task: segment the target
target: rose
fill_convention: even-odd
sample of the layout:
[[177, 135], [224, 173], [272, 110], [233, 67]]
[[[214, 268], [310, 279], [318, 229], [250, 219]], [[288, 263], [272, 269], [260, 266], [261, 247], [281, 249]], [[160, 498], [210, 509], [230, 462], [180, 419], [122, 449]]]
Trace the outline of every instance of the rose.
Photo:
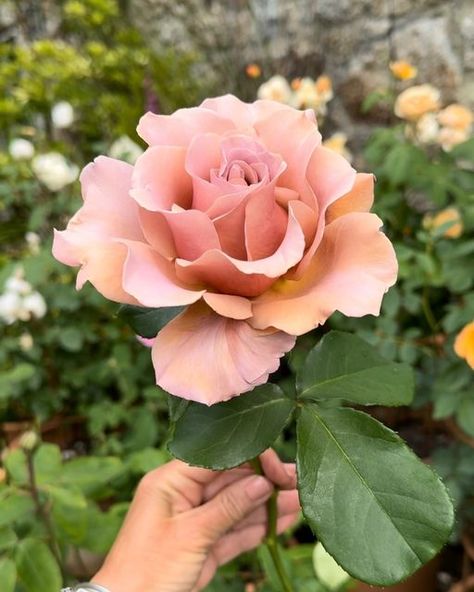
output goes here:
[[411, 121], [416, 121], [426, 113], [439, 110], [440, 104], [440, 94], [438, 89], [428, 84], [424, 84], [411, 87], [402, 92], [396, 99], [394, 110], [396, 115], [403, 119]]
[[438, 120], [441, 125], [445, 127], [458, 129], [459, 131], [469, 132], [473, 119], [473, 114], [471, 110], [464, 106], [459, 104], [453, 103], [439, 112], [438, 116]]
[[33, 144], [29, 141], [23, 138], [14, 138], [9, 145], [9, 152], [13, 159], [18, 160], [26, 160], [31, 159], [34, 155], [35, 150]]
[[65, 129], [70, 127], [74, 121], [74, 110], [71, 104], [66, 101], [60, 101], [54, 105], [51, 111], [51, 118], [54, 126], [58, 129]]
[[32, 167], [33, 171], [39, 180], [51, 191], [59, 191], [76, 180], [79, 172], [78, 168], [67, 161], [63, 155], [57, 152], [50, 152], [48, 153], [39, 155], [34, 158], [32, 162]]
[[296, 337], [322, 324], [336, 309], [349, 316], [378, 315], [383, 295], [395, 281], [397, 266], [392, 245], [380, 231], [381, 219], [368, 212], [373, 202], [373, 175], [357, 173], [343, 157], [323, 147], [312, 111], [302, 112], [270, 100], [246, 104], [231, 95], [204, 101], [200, 107], [180, 110], [169, 116], [148, 113], [139, 121], [138, 134], [150, 145], [134, 166], [102, 156], [86, 167], [81, 176], [84, 204], [62, 232], [55, 231], [53, 254], [66, 265], [80, 265], [77, 287], [89, 281], [105, 296], [114, 301], [152, 307], [184, 306], [188, 307], [159, 332], [151, 349], [157, 383], [170, 393], [207, 404], [223, 401], [265, 382], [279, 364], [279, 358], [293, 347]]

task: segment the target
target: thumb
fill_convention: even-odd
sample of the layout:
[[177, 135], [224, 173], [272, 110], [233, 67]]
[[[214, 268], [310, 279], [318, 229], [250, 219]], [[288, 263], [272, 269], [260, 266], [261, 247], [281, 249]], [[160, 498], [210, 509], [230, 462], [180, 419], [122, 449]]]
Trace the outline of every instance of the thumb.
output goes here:
[[253, 511], [268, 500], [273, 491], [273, 484], [263, 476], [252, 475], [231, 484], [222, 490], [212, 499], [195, 510], [194, 523], [194, 528], [204, 534], [210, 545], [216, 542], [220, 537], [237, 524]]

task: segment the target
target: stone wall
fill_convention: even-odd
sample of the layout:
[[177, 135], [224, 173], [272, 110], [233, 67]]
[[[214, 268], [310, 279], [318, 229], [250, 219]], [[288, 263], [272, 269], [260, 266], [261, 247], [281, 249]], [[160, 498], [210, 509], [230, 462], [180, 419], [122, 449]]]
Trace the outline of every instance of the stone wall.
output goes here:
[[245, 79], [245, 65], [254, 61], [262, 65], [265, 78], [277, 72], [291, 77], [307, 75], [315, 77], [324, 71], [331, 76], [335, 84], [336, 98], [331, 104], [329, 125], [347, 130], [357, 144], [365, 138], [371, 126], [391, 116], [381, 108], [369, 114], [361, 114], [361, 102], [368, 92], [393, 85], [387, 64], [394, 59], [407, 59], [419, 67], [417, 82], [430, 82], [442, 89], [444, 102], [457, 100], [474, 106], [474, 0], [130, 0], [132, 17], [154, 47], [170, 46], [199, 52], [200, 64], [197, 73], [213, 83], [217, 93], [230, 91], [249, 99], [253, 98], [257, 84]]

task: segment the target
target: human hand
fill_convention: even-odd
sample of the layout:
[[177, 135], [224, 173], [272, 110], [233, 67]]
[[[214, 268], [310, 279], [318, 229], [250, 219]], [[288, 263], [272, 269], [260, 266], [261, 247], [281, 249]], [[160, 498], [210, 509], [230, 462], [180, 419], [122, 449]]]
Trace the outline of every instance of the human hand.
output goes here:
[[282, 490], [278, 497], [278, 532], [283, 531], [296, 521], [300, 507], [296, 487], [296, 473], [294, 464], [283, 464], [273, 450], [268, 450], [260, 456], [264, 476], [257, 476], [249, 465], [222, 472], [192, 467], [176, 460], [150, 472], [141, 480], [121, 530], [102, 567], [92, 581], [106, 587], [112, 592], [198, 592], [211, 581], [218, 567], [242, 553], [259, 545], [266, 533], [266, 503], [276, 486]]

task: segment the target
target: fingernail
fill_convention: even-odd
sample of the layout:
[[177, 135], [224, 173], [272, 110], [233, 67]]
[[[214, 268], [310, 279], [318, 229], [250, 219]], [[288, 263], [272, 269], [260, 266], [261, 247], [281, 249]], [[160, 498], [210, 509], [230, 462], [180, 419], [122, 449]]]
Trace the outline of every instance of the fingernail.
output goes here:
[[263, 498], [268, 497], [271, 493], [273, 489], [273, 485], [265, 478], [261, 476], [254, 476], [249, 479], [245, 489], [248, 496], [251, 500], [256, 501]]

